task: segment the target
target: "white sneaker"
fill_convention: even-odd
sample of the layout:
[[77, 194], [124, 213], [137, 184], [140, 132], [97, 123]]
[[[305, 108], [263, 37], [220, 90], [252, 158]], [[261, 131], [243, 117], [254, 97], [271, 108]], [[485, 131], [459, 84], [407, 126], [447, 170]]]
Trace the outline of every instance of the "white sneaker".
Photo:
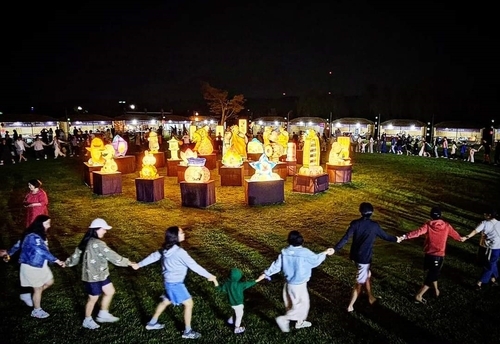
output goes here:
[[231, 325], [235, 324], [234, 323], [233, 317], [231, 317], [227, 320], [227, 324]]
[[296, 329], [298, 329], [310, 327], [312, 326], [312, 323], [304, 320], [304, 321], [300, 322], [302, 323], [297, 322], [295, 326]]
[[164, 328], [166, 326], [163, 324], [158, 323], [154, 324], [151, 324], [149, 323], [144, 327], [148, 330], [159, 330]]
[[116, 322], [120, 319], [119, 318], [114, 316], [110, 313], [105, 313], [107, 314], [99, 315], [96, 317], [96, 321], [102, 323], [111, 323]]
[[82, 324], [83, 327], [89, 329], [93, 330], [94, 329], [98, 329], [100, 326], [91, 318], [89, 319], [85, 318]]
[[242, 327], [237, 327], [234, 329], [234, 333], [236, 334], [240, 334], [244, 332], [245, 332], [245, 327], [241, 326]]
[[32, 313], [31, 311], [31, 316], [37, 318], [41, 319], [49, 317], [49, 313], [45, 312], [43, 309], [39, 308], [40, 309], [33, 309]]
[[275, 319], [277, 324], [282, 332], [290, 332], [289, 322], [284, 316], [280, 316], [276, 318]]
[[29, 307], [33, 307], [32, 295], [30, 293], [26, 293], [24, 294], [20, 294], [19, 296], [20, 300], [21, 300]]

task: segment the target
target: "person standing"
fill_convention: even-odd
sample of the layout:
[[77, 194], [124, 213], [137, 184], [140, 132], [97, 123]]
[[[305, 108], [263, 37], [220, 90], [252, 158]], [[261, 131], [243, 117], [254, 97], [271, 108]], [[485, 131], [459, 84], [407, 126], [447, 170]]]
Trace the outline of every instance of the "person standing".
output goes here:
[[356, 282], [352, 290], [352, 294], [350, 302], [347, 308], [348, 313], [354, 311], [354, 305], [358, 297], [364, 288], [368, 296], [369, 303], [372, 304], [376, 302], [377, 298], [372, 294], [371, 283], [371, 273], [370, 268], [372, 260], [374, 242], [377, 237], [390, 242], [397, 242], [397, 237], [384, 232], [377, 222], [370, 219], [374, 211], [372, 204], [364, 202], [358, 207], [362, 217], [351, 222], [345, 234], [334, 247], [335, 252], [341, 250], [352, 236], [353, 239], [350, 250], [350, 259], [355, 263], [357, 270]]
[[14, 147], [15, 145], [16, 152], [19, 157], [19, 163], [24, 160], [25, 161], [27, 161], [27, 159], [24, 155], [27, 147], [29, 148], [29, 144], [28, 146], [25, 141], [23, 140], [21, 135], [18, 135], [17, 140], [15, 140]]
[[131, 266], [136, 270], [161, 260], [162, 272], [166, 294], [162, 296], [162, 300], [157, 306], [154, 314], [146, 326], [146, 330], [155, 330], [164, 328], [163, 324], [158, 323], [158, 318], [169, 305], [173, 304], [174, 306], [182, 304], [184, 307], [184, 317], [185, 329], [181, 338], [190, 339], [198, 339], [202, 335], [191, 328], [191, 324], [193, 305], [193, 300], [186, 287], [184, 281], [189, 269], [218, 286], [216, 277], [198, 264], [180, 245], [185, 239], [185, 235], [183, 229], [177, 226], [171, 226], [165, 232], [165, 238], [162, 247], [148, 256], [138, 263]]
[[218, 290], [226, 294], [229, 302], [234, 311], [234, 316], [232, 316], [228, 319], [227, 323], [234, 326], [234, 333], [239, 334], [245, 332], [245, 327], [241, 326], [241, 323], [244, 312], [244, 290], [252, 287], [265, 278], [266, 274], [261, 274], [256, 280], [246, 281], [241, 281], [243, 274], [241, 270], [233, 267], [228, 278], [222, 285], [216, 287]]
[[97, 321], [103, 323], [112, 323], [120, 320], [109, 312], [110, 305], [115, 292], [115, 288], [109, 277], [110, 273], [109, 271], [108, 262], [121, 267], [131, 266], [135, 263], [117, 253], [108, 247], [102, 239], [105, 235], [112, 227], [102, 218], [96, 218], [91, 223], [84, 236], [72, 255], [65, 262], [66, 266], [71, 267], [76, 265], [80, 262], [83, 254], [82, 271], [82, 279], [85, 291], [88, 295], [87, 302], [85, 308], [85, 317], [82, 324], [83, 327], [89, 329], [96, 329], [100, 327], [93, 319], [92, 313], [97, 302], [101, 294], [103, 294], [101, 301], [100, 310], [96, 318]]
[[372, 135], [370, 135], [369, 142], [369, 153], [373, 153], [374, 139]]
[[296, 321], [295, 328], [298, 329], [312, 326], [311, 322], [306, 321], [310, 307], [310, 300], [307, 285], [312, 273], [312, 269], [318, 266], [325, 260], [326, 256], [334, 254], [334, 250], [330, 248], [320, 253], [315, 253], [308, 249], [302, 246], [304, 242], [303, 236], [296, 230], [289, 231], [287, 242], [288, 241], [289, 246], [283, 249], [278, 257], [264, 273], [268, 277], [282, 271], [286, 280], [283, 290], [283, 298], [286, 310], [286, 314], [275, 318], [276, 322], [282, 332], [289, 332], [290, 328], [289, 321]]
[[20, 281], [22, 287], [33, 287], [33, 292], [32, 301], [34, 308], [31, 313], [31, 316], [37, 318], [46, 318], [50, 315], [41, 308], [42, 292], [54, 284], [54, 277], [47, 263], [55, 263], [62, 267], [66, 267], [64, 263], [53, 255], [48, 248], [47, 233], [52, 221], [48, 215], [38, 215], [30, 226], [26, 228], [21, 238], [7, 253], [8, 258], [20, 249], [20, 255], [19, 262], [21, 263], [20, 270]]
[[37, 136], [35, 141], [32, 143], [31, 147], [33, 147], [35, 152], [35, 156], [36, 160], [39, 160], [44, 158], [45, 154], [44, 150], [44, 146], [49, 146], [43, 142], [40, 137], [41, 136]]
[[448, 158], [448, 148], [449, 146], [448, 141], [446, 137], [444, 137], [442, 143], [443, 152], [443, 156], [444, 158]]
[[43, 214], [48, 215], [48, 207], [49, 201], [46, 192], [41, 188], [42, 182], [36, 179], [32, 179], [28, 181], [29, 192], [26, 195], [23, 201], [23, 205], [26, 209], [25, 227], [28, 227], [34, 220], [37, 216]]
[[64, 141], [59, 139], [57, 136], [54, 136], [52, 142], [49, 144], [52, 144], [54, 147], [54, 159], [56, 159], [60, 156], [66, 157], [66, 154], [63, 152], [62, 147], [61, 145], [64, 144], [68, 143]]
[[475, 286], [476, 290], [481, 290], [483, 284], [487, 284], [491, 281], [493, 286], [498, 286], [498, 262], [500, 255], [500, 222], [495, 218], [497, 214], [496, 210], [492, 209], [484, 211], [484, 216], [485, 220], [480, 223], [477, 227], [462, 239], [462, 241], [466, 241], [478, 233], [483, 233], [485, 237], [486, 253], [485, 251], [486, 258], [482, 274]]
[[425, 304], [426, 300], [422, 296], [433, 286], [436, 297], [439, 297], [440, 293], [438, 286], [438, 279], [444, 261], [447, 238], [450, 237], [458, 241], [462, 241], [461, 237], [452, 226], [441, 218], [442, 214], [440, 207], [433, 207], [430, 212], [431, 219], [418, 229], [405, 234], [397, 239], [400, 242], [409, 239], [413, 239], [425, 234], [424, 251], [425, 251], [424, 264], [424, 269], [427, 273], [423, 285], [415, 296], [415, 302]]

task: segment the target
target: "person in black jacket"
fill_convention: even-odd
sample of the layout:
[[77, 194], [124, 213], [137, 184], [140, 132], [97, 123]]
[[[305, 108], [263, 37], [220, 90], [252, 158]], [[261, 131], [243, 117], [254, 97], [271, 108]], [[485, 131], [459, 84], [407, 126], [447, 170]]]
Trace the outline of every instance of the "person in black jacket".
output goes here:
[[374, 242], [377, 237], [381, 238], [387, 241], [398, 242], [398, 237], [389, 235], [382, 230], [378, 223], [370, 219], [374, 209], [371, 203], [362, 202], [359, 208], [362, 217], [351, 222], [349, 227], [344, 235], [334, 247], [335, 252], [341, 249], [349, 241], [350, 237], [353, 237], [349, 258], [356, 264], [357, 268], [356, 284], [354, 285], [350, 302], [347, 309], [348, 313], [354, 310], [353, 306], [364, 287], [368, 296], [370, 304], [376, 303], [377, 298], [373, 296], [371, 289], [371, 284], [370, 280], [371, 274], [370, 267], [372, 259]]

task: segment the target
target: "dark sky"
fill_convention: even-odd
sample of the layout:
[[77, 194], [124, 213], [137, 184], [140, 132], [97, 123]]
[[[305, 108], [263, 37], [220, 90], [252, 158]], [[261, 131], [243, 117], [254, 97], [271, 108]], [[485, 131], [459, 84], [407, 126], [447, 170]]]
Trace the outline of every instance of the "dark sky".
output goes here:
[[283, 94], [298, 96], [312, 91], [342, 93], [348, 95], [362, 94], [369, 83], [393, 88], [418, 84], [430, 85], [455, 98], [472, 102], [477, 112], [469, 115], [489, 118], [498, 112], [499, 52], [493, 8], [473, 8], [480, 3], [462, 5], [425, 1], [368, 2], [355, 0], [318, 3], [311, 1], [283, 4], [270, 4], [266, 2], [164, 1], [153, 4], [107, 4], [91, 2], [46, 5], [13, 4], [11, 12], [4, 11], [1, 27], [2, 49], [0, 111], [19, 105], [28, 108], [31, 104], [118, 99], [134, 102], [154, 102], [161, 104], [166, 101], [201, 98], [199, 81], [204, 80], [216, 87], [229, 90], [230, 94], [242, 93], [248, 98], [276, 98]]

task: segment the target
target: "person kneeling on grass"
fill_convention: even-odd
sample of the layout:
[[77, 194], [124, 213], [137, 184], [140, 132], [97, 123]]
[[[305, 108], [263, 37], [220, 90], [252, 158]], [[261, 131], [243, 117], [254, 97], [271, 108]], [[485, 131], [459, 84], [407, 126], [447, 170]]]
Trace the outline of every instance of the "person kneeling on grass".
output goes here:
[[77, 248], [71, 256], [65, 262], [68, 267], [77, 265], [80, 261], [83, 253], [82, 276], [85, 291], [88, 295], [88, 299], [85, 308], [85, 317], [82, 326], [88, 329], [96, 329], [100, 327], [92, 317], [92, 313], [99, 296], [103, 294], [101, 301], [101, 308], [96, 319], [99, 322], [115, 322], [120, 319], [109, 313], [109, 308], [113, 297], [115, 293], [115, 289], [109, 277], [108, 261], [117, 266], [125, 267], [131, 266], [135, 263], [111, 250], [102, 239], [108, 230], [112, 228], [102, 218], [96, 218], [92, 222]]
[[261, 274], [256, 280], [248, 281], [241, 281], [243, 275], [240, 269], [232, 268], [228, 280], [216, 288], [220, 291], [226, 293], [230, 304], [234, 311], [234, 316], [232, 316], [227, 320], [228, 324], [233, 325], [234, 323], [234, 333], [239, 334], [245, 332], [245, 327], [241, 326], [241, 323], [244, 312], [244, 290], [252, 287], [265, 278], [266, 274]]
[[177, 226], [173, 226], [166, 229], [164, 242], [161, 248], [154, 252], [138, 263], [131, 266], [136, 270], [158, 261], [161, 259], [162, 271], [166, 293], [162, 298], [163, 299], [157, 306], [154, 315], [146, 326], [146, 330], [155, 330], [164, 328], [163, 324], [158, 323], [158, 318], [170, 304], [177, 305], [184, 304], [184, 314], [185, 330], [182, 335], [182, 338], [189, 339], [196, 339], [201, 337], [200, 333], [194, 331], [191, 327], [192, 312], [194, 303], [184, 283], [185, 278], [189, 269], [204, 277], [209, 281], [218, 286], [216, 277], [199, 265], [184, 249], [180, 247], [180, 243], [185, 240], [185, 235], [183, 229]]
[[289, 321], [296, 321], [295, 328], [297, 329], [309, 327], [313, 324], [306, 320], [310, 307], [310, 301], [307, 287], [307, 283], [311, 277], [312, 269], [318, 266], [325, 260], [326, 256], [334, 254], [334, 249], [330, 248], [322, 252], [317, 254], [302, 246], [304, 242], [302, 235], [298, 231], [294, 230], [289, 232], [288, 239], [289, 246], [283, 249], [278, 257], [264, 273], [268, 277], [281, 271], [285, 274], [286, 282], [283, 289], [283, 300], [287, 311], [285, 315], [276, 317], [276, 321], [281, 331], [286, 332], [290, 332]]

